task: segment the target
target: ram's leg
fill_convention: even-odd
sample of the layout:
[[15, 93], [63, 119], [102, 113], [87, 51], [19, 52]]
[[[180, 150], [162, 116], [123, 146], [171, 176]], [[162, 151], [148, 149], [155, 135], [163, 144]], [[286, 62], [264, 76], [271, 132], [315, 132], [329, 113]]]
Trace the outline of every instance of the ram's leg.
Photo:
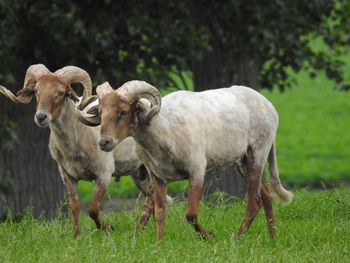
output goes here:
[[99, 216], [100, 209], [101, 203], [102, 201], [108, 185], [108, 180], [104, 180], [98, 179], [96, 181], [94, 192], [93, 199], [89, 207], [88, 212], [89, 216], [94, 220], [97, 228], [100, 229], [105, 229], [108, 227], [102, 220]]
[[236, 234], [239, 236], [243, 235], [247, 231], [257, 215], [262, 203], [260, 195], [259, 188], [261, 182], [263, 169], [262, 167], [257, 167], [254, 163], [253, 151], [249, 148], [247, 152], [246, 161], [247, 171], [248, 193], [248, 198], [247, 203], [246, 214], [244, 219], [241, 225]]
[[152, 181], [145, 166], [141, 165], [134, 174], [131, 174], [131, 177], [133, 180], [138, 189], [142, 192], [145, 197], [145, 199], [143, 207], [143, 212], [137, 227], [138, 230], [142, 230], [147, 224], [149, 220], [149, 219], [154, 213], [153, 189], [152, 185]]
[[72, 216], [73, 236], [76, 237], [80, 234], [79, 221], [80, 203], [78, 198], [77, 187], [77, 181], [75, 180], [67, 174], [60, 169], [68, 194], [69, 198], [69, 202]]
[[138, 230], [142, 230], [147, 224], [151, 216], [154, 215], [154, 204], [153, 193], [150, 193], [146, 195], [145, 201], [143, 207], [143, 212], [138, 225]]
[[206, 239], [210, 237], [210, 235], [199, 223], [198, 219], [198, 215], [199, 205], [203, 189], [204, 176], [200, 175], [202, 176], [191, 176], [189, 179], [189, 195], [188, 206], [186, 214], [186, 218], [187, 220], [195, 229], [201, 236], [202, 238]]
[[156, 176], [152, 175], [153, 191], [154, 205], [155, 209], [154, 213], [156, 222], [157, 230], [157, 241], [161, 241], [163, 239], [164, 233], [165, 224], [166, 216], [166, 186], [164, 182], [156, 177]]
[[261, 193], [261, 197], [263, 206], [265, 213], [268, 226], [268, 229], [271, 237], [275, 237], [276, 235], [276, 231], [275, 220], [273, 212], [272, 203], [272, 198], [270, 193], [268, 187], [265, 182], [262, 182]]

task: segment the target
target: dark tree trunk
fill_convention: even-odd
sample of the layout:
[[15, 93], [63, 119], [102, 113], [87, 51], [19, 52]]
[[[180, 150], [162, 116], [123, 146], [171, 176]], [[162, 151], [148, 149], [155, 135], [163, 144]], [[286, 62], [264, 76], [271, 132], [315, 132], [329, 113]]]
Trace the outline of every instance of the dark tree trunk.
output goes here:
[[207, 197], [216, 192], [223, 192], [229, 195], [233, 195], [242, 199], [246, 192], [246, 182], [244, 178], [240, 176], [232, 166], [227, 167], [223, 168], [218, 171], [209, 171], [206, 173], [205, 180], [204, 196]]
[[16, 146], [10, 153], [0, 152], [0, 165], [10, 164], [11, 168], [11, 180], [12, 184], [7, 199], [7, 204], [13, 215], [23, 212], [26, 208], [31, 207], [34, 217], [38, 217], [43, 214], [45, 218], [50, 218], [54, 216], [60, 203], [64, 200], [64, 187], [58, 171], [57, 165], [51, 157], [48, 147], [48, 141], [50, 130], [37, 127], [34, 122], [34, 103], [27, 105], [16, 105], [12, 102], [8, 102], [5, 98], [0, 98], [1, 121], [7, 120], [15, 122], [17, 126], [16, 130], [18, 138]]
[[222, 44], [217, 42], [212, 43], [214, 50], [210, 52], [207, 52], [201, 60], [196, 60], [191, 62], [191, 69], [193, 73], [195, 90], [198, 91], [228, 87], [234, 85], [242, 85], [250, 87], [256, 90], [261, 89], [261, 84], [259, 79], [259, 75], [261, 67], [261, 63], [258, 56], [241, 54], [236, 54], [232, 57], [224, 53], [226, 52]]

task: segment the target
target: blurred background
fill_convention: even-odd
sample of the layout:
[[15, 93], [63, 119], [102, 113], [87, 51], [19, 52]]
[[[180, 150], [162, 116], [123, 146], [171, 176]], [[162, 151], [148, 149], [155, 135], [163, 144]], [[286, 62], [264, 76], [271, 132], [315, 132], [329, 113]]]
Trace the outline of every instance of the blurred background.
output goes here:
[[[76, 65], [86, 70], [91, 76], [94, 86], [107, 80], [115, 88], [129, 80], [142, 79], [155, 85], [163, 95], [179, 89], [199, 91], [230, 86], [234, 84], [249, 86], [261, 92], [275, 105], [280, 117], [280, 124], [277, 136], [277, 152], [281, 181], [290, 188], [324, 189], [350, 183], [350, 134], [348, 130], [350, 121], [350, 57], [348, 53], [350, 40], [350, 2], [346, 0], [333, 1], [319, 0], [302, 1], [264, 0], [191, 1], [187, 0], [167, 1], [154, 0], [144, 1], [113, 1], [109, 0], [91, 1], [0, 0], [0, 83], [15, 93], [22, 87], [26, 70], [31, 64], [44, 63], [52, 72], [66, 65]], [[16, 215], [30, 206], [35, 217], [43, 214], [47, 217], [53, 216], [64, 199], [64, 188], [55, 163], [50, 156], [48, 148], [49, 129], [40, 129], [34, 124], [35, 101], [27, 105], [16, 105], [0, 95], [0, 214], [3, 219], [9, 214]], [[217, 173], [208, 175], [206, 195], [220, 190], [240, 197], [245, 193], [244, 182], [230, 166]], [[134, 198], [140, 196], [129, 177], [124, 177], [121, 182], [110, 185], [106, 199], [113, 201]], [[79, 182], [80, 198], [85, 204], [91, 200], [93, 182]], [[187, 181], [169, 184], [169, 193], [174, 196], [186, 194]]]

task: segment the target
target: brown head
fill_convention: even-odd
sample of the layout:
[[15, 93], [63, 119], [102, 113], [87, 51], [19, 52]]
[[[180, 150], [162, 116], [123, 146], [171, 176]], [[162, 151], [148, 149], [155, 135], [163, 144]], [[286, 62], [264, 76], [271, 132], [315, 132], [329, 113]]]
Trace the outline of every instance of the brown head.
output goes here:
[[16, 103], [29, 103], [34, 95], [37, 101], [36, 112], [34, 119], [36, 123], [39, 127], [46, 127], [60, 115], [65, 99], [70, 99], [77, 103], [79, 100], [74, 90], [70, 86], [71, 83], [80, 82], [84, 87], [83, 99], [79, 107], [84, 107], [89, 101], [88, 99], [92, 92], [92, 85], [91, 80], [87, 72], [77, 67], [69, 66], [63, 68], [53, 73], [48, 70], [43, 64], [37, 64], [29, 67], [26, 73], [23, 88], [17, 92], [17, 97], [4, 87], [0, 85], [0, 92], [11, 100]]
[[119, 143], [127, 137], [132, 135], [139, 126], [145, 126], [150, 125], [151, 121], [160, 111], [161, 100], [159, 91], [154, 87], [143, 81], [129, 81], [116, 90], [112, 89], [108, 82], [106, 82], [98, 86], [96, 90], [99, 100], [99, 104], [91, 108], [88, 113], [94, 115], [89, 117], [80, 115], [81, 121], [87, 125], [94, 126], [101, 124], [99, 145], [102, 150], [106, 151], [110, 151]]

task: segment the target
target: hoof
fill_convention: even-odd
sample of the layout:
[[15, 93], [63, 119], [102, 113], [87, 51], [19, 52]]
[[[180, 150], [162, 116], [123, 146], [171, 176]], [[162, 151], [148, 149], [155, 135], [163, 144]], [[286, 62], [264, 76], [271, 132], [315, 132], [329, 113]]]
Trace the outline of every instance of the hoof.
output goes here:
[[80, 234], [80, 230], [78, 229], [79, 230], [75, 230], [73, 234], [73, 238], [76, 239]]
[[106, 232], [114, 231], [114, 229], [111, 225], [103, 224], [100, 229]]
[[214, 236], [212, 232], [210, 231], [207, 232], [206, 230], [203, 234], [203, 232], [198, 232], [198, 233], [201, 239], [202, 238], [204, 240], [211, 240], [213, 237]]
[[136, 227], [136, 232], [141, 232], [145, 229], [145, 225], [143, 224], [138, 223]]

